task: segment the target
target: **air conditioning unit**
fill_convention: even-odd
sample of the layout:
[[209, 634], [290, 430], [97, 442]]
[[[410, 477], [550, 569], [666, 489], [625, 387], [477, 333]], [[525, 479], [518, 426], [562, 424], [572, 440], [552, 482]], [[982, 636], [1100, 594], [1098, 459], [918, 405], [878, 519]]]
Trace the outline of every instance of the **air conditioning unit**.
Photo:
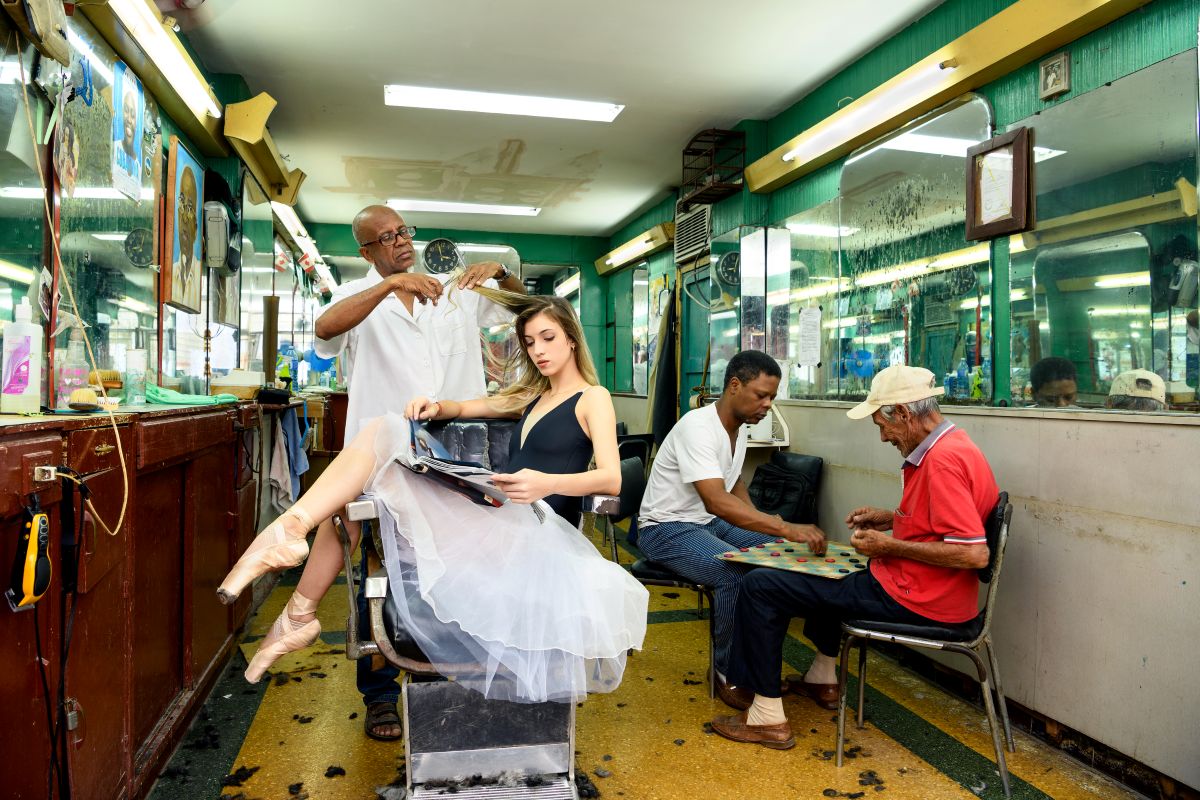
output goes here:
[[685, 213], [676, 213], [674, 247], [674, 259], [676, 264], [684, 264], [709, 253], [711, 236], [711, 205], [701, 205]]

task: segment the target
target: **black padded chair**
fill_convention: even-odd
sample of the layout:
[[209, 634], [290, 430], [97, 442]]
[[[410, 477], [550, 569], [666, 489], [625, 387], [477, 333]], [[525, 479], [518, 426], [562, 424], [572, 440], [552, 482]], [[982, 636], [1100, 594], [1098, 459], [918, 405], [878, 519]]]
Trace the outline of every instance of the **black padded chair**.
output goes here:
[[645, 488], [645, 473], [643, 463], [638, 457], [621, 458], [620, 467], [622, 482], [617, 506], [598, 516], [602, 519], [602, 531], [604, 542], [608, 544], [612, 561], [619, 564], [619, 556], [615, 525], [627, 519], [635, 519], [640, 507]]
[[618, 434], [618, 449], [619, 455], [622, 460], [632, 457], [636, 457], [640, 459], [646, 473], [648, 473], [652, 448], [654, 444], [653, 434]]
[[983, 608], [975, 619], [959, 625], [917, 625], [861, 620], [846, 621], [842, 626], [843, 640], [840, 656], [840, 696], [838, 712], [837, 765], [842, 767], [849, 652], [856, 641], [859, 646], [857, 728], [863, 728], [866, 675], [866, 645], [869, 640], [884, 641], [915, 647], [959, 653], [971, 659], [978, 673], [985, 710], [995, 749], [997, 763], [1006, 798], [1010, 796], [1009, 777], [992, 695], [993, 683], [1008, 749], [1016, 752], [997, 663], [990, 639], [990, 627], [1012, 512], [1007, 493], [1003, 491], [985, 525], [989, 555], [988, 565], [979, 571], [980, 580], [988, 585]]

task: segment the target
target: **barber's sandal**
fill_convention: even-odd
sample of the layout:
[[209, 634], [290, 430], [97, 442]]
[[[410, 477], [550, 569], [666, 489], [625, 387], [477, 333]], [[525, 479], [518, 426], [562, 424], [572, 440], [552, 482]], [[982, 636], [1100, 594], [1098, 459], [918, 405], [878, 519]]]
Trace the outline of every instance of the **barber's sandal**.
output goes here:
[[[276, 571], [299, 565], [308, 556], [307, 534], [314, 526], [308, 514], [302, 510], [293, 506], [260, 533], [230, 571], [217, 591], [218, 599], [225, 605], [233, 604], [246, 586], [260, 576], [270, 571]], [[287, 533], [282, 520], [289, 514], [304, 526], [305, 533], [298, 536]]]
[[291, 598], [258, 648], [245, 673], [248, 682], [257, 683], [269, 667], [283, 655], [308, 647], [316, 641], [321, 631], [321, 625], [316, 617], [306, 622], [297, 621], [292, 618], [315, 613], [319, 602], [308, 598], [295, 591]]
[[795, 740], [790, 724], [786, 721], [777, 724], [765, 725], [751, 725], [746, 723], [747, 711], [737, 715], [717, 717], [711, 723], [712, 729], [723, 737], [737, 742], [758, 744], [768, 748], [782, 750], [795, 747]]

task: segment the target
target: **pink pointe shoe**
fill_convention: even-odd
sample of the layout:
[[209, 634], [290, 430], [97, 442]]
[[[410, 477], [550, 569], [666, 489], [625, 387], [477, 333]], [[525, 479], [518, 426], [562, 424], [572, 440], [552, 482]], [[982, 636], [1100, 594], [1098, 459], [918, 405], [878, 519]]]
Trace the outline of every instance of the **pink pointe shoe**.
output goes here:
[[292, 617], [315, 613], [319, 601], [306, 598], [298, 592], [294, 592], [291, 598], [258, 648], [245, 673], [248, 682], [257, 683], [269, 667], [283, 655], [309, 647], [316, 641], [321, 631], [321, 625], [316, 618], [306, 622], [295, 621]]
[[[245, 587], [258, 577], [270, 571], [276, 571], [299, 565], [307, 557], [309, 550], [306, 535], [314, 526], [310, 517], [302, 510], [293, 506], [260, 533], [230, 571], [216, 592], [221, 603], [228, 605], [234, 603]], [[285, 530], [282, 520], [288, 515], [294, 516], [305, 527], [305, 534], [298, 536], [291, 535]]]

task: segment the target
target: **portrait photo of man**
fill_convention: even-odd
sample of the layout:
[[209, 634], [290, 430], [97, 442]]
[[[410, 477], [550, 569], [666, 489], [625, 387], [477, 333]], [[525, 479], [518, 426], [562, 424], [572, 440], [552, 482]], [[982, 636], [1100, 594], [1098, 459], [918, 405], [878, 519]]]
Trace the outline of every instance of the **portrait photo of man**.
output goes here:
[[200, 211], [203, 194], [203, 171], [199, 164], [183, 147], [176, 137], [172, 137], [168, 168], [170, 177], [169, 184], [174, 187], [169, 199], [170, 211], [168, 218], [171, 228], [172, 256], [166, 303], [187, 312], [198, 313], [201, 304], [200, 275], [202, 248], [200, 225]]
[[143, 88], [138, 79], [124, 63], [118, 62], [114, 71], [114, 77], [112, 101], [113, 113], [112, 140], [112, 171], [114, 188], [129, 197], [136, 200], [140, 198], [142, 179], [142, 145], [144, 101]]

